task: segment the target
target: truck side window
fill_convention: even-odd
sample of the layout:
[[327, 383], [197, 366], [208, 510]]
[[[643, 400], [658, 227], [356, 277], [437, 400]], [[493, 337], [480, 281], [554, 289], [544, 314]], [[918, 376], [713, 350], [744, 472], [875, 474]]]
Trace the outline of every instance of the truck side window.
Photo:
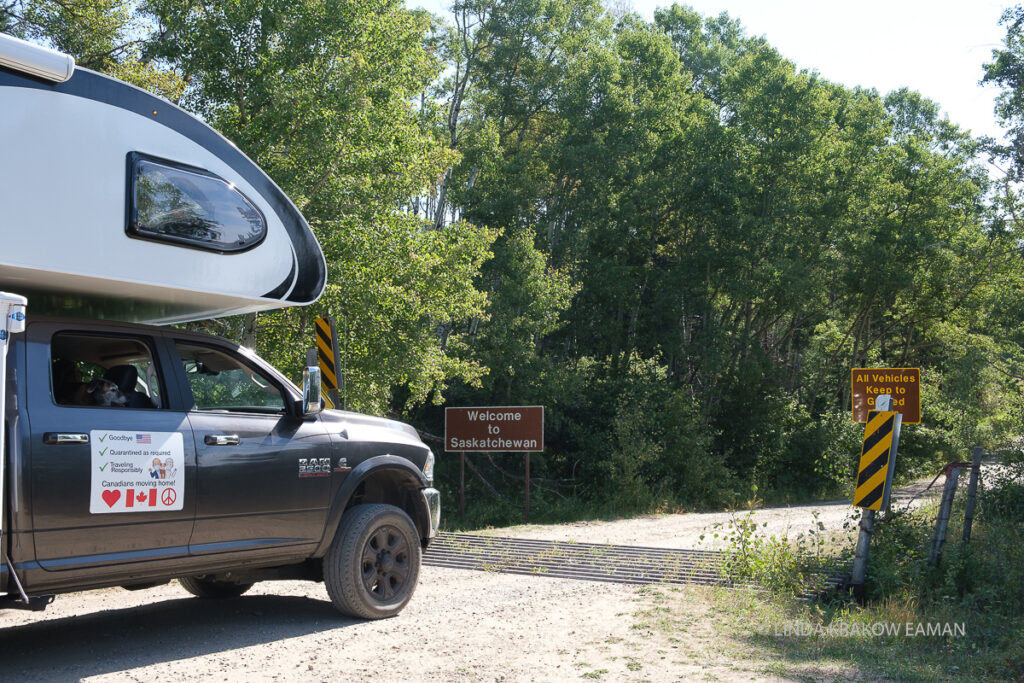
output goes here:
[[113, 337], [71, 332], [55, 334], [51, 341], [51, 388], [54, 401], [59, 405], [98, 406], [122, 408], [162, 408], [160, 378], [149, 346], [143, 340], [131, 337]]
[[285, 400], [276, 384], [248, 365], [241, 359], [211, 347], [178, 342], [176, 346], [198, 410], [232, 412], [285, 413]]

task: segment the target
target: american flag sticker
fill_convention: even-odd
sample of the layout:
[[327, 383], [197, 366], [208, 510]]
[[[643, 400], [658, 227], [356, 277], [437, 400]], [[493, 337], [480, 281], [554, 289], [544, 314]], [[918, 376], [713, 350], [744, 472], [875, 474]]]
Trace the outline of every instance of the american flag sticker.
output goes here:
[[152, 444], [152, 439], [151, 434], [147, 433], [144, 434], [138, 433], [136, 435], [136, 444]]

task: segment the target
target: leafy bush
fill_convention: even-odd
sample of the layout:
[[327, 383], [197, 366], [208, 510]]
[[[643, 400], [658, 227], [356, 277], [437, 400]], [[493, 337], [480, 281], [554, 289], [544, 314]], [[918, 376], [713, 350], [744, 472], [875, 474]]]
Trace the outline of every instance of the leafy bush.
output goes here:
[[[716, 525], [711, 532], [714, 539], [723, 538], [727, 545], [725, 549], [726, 559], [722, 566], [723, 574], [730, 580], [758, 585], [774, 593], [789, 595], [820, 591], [824, 586], [825, 568], [834, 561], [826, 537], [824, 524], [816, 518], [808, 531], [791, 538], [787, 533], [780, 536], [762, 534], [760, 529], [767, 526], [767, 521], [758, 526], [753, 508], [758, 502], [756, 485], [751, 488], [754, 496], [749, 503], [751, 507], [746, 513], [733, 516], [727, 523]], [[702, 534], [701, 543], [708, 537]]]

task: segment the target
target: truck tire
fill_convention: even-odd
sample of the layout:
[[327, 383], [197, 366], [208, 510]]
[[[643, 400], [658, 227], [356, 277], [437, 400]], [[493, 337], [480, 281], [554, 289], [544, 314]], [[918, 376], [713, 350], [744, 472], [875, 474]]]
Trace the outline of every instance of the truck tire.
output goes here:
[[177, 580], [185, 590], [197, 597], [208, 599], [219, 599], [239, 597], [252, 587], [254, 583], [240, 583], [196, 577], [182, 577]]
[[323, 561], [323, 572], [326, 588], [334, 606], [343, 614], [357, 618], [378, 619], [397, 615], [411, 599], [417, 583], [421, 557], [420, 539], [412, 521], [404, 511], [394, 506], [383, 504], [357, 505], [344, 513], [335, 537]]

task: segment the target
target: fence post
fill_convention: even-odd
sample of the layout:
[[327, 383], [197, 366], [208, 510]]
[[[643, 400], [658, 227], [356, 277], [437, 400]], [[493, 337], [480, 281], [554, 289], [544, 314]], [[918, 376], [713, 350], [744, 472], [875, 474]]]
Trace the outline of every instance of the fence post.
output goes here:
[[954, 496], [960, 472], [960, 468], [957, 463], [951, 463], [947, 466], [946, 479], [939, 511], [929, 560], [929, 564], [933, 566], [937, 565], [945, 539]]
[[972, 465], [968, 487], [962, 536], [963, 543], [969, 543], [971, 534], [976, 500], [977, 491], [980, 475], [980, 468], [983, 450], [979, 445], [972, 448]]

